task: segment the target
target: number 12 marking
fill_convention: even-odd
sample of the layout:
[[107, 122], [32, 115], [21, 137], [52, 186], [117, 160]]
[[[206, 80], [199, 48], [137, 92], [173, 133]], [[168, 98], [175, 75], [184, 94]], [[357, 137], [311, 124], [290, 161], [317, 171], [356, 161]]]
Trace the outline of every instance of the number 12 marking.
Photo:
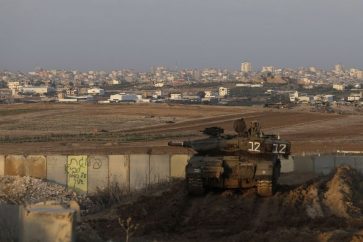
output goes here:
[[260, 142], [254, 142], [250, 141], [248, 142], [250, 145], [250, 149], [249, 147], [248, 151], [256, 152], [260, 152], [260, 144], [261, 146]]
[[283, 154], [286, 152], [287, 145], [285, 144], [273, 144], [273, 148], [272, 153]]

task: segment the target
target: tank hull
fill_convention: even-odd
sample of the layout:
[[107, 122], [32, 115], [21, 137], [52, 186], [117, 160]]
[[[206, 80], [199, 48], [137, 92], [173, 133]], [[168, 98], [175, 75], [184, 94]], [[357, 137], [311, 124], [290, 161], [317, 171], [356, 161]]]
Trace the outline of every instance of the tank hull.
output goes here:
[[258, 156], [254, 155], [230, 156], [197, 156], [192, 156], [186, 167], [186, 173], [187, 187], [190, 194], [200, 195], [211, 188], [232, 189], [257, 188], [257, 193], [261, 196], [272, 196], [280, 173], [280, 162], [277, 156], [270, 156], [262, 155]]

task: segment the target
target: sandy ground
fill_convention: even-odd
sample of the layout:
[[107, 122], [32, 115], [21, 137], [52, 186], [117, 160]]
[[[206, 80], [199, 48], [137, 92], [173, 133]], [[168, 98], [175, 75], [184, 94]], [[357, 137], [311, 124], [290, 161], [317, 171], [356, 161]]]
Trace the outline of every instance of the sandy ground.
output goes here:
[[[146, 147], [152, 147], [159, 152], [168, 152], [167, 142], [171, 139], [194, 139], [201, 136], [200, 132], [203, 128], [213, 126], [220, 126], [224, 128], [226, 133], [233, 133], [232, 125], [234, 120], [241, 117], [245, 118], [247, 122], [254, 120], [260, 121], [265, 133], [276, 133], [292, 142], [292, 152], [297, 153], [317, 153], [334, 152], [338, 150], [363, 150], [363, 115], [317, 113], [304, 110], [280, 110], [251, 107], [193, 106], [158, 104], [118, 105], [107, 105], [85, 104], [81, 105], [67, 104], [28, 104], [26, 105], [0, 105], [0, 137], [20, 138], [37, 136], [93, 134], [92, 139], [69, 139], [65, 136], [63, 140], [45, 141], [26, 141], [0, 142], [0, 153], [72, 153], [87, 152], [100, 153], [137, 152]], [[139, 139], [125, 141], [118, 138], [123, 136], [136, 137], [142, 137]], [[164, 137], [153, 138], [162, 134]]]

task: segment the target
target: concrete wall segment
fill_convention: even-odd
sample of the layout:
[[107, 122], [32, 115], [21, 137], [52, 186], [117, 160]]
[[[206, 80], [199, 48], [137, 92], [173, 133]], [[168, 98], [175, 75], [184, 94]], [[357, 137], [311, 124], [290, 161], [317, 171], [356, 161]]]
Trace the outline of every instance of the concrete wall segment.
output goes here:
[[25, 176], [26, 174], [26, 169], [25, 164], [26, 160], [25, 156], [21, 155], [7, 155], [5, 158], [5, 175], [20, 176]]
[[5, 157], [4, 155], [0, 155], [0, 176], [3, 176], [5, 173]]
[[170, 176], [176, 178], [184, 178], [185, 176], [185, 168], [189, 159], [189, 155], [183, 154], [174, 154], [176, 155], [171, 155], [170, 160]]
[[102, 190], [107, 188], [108, 187], [109, 177], [109, 169], [108, 156], [98, 155], [89, 155], [88, 158], [88, 193], [96, 193], [99, 189]]
[[151, 155], [150, 158], [150, 184], [154, 184], [164, 182], [169, 180], [170, 176], [170, 156], [168, 155]]
[[145, 187], [149, 184], [150, 166], [150, 155], [146, 154], [131, 154], [130, 157], [130, 190], [138, 190]]
[[54, 182], [61, 185], [67, 185], [67, 175], [66, 170], [67, 160], [67, 156], [61, 155], [49, 155], [45, 158], [47, 158], [47, 180]]
[[294, 160], [292, 156], [289, 156], [288, 159], [280, 159], [281, 161], [281, 173], [286, 173], [293, 172], [294, 170]]
[[25, 165], [27, 172], [26, 172], [28, 176], [36, 178], [45, 179], [47, 176], [47, 170], [46, 157], [42, 155], [31, 155], [27, 156]]
[[315, 173], [327, 175], [328, 174], [334, 169], [335, 165], [335, 157], [331, 155], [326, 155], [328, 156], [323, 155], [325, 156], [316, 156], [312, 159], [314, 159], [314, 167]]
[[88, 188], [88, 169], [87, 156], [85, 155], [81, 155], [77, 156], [68, 156], [67, 161], [67, 166], [66, 170], [67, 174], [67, 185], [68, 189], [72, 189], [76, 191], [77, 192], [87, 192]]
[[110, 155], [108, 156], [109, 162], [109, 184], [112, 186], [116, 185], [122, 189], [122, 190], [129, 191], [129, 167], [130, 157], [127, 155]]
[[305, 173], [306, 172], [314, 172], [314, 163], [312, 159], [312, 157], [308, 156], [293, 156], [294, 164], [294, 171], [297, 172]]
[[352, 167], [353, 168], [355, 168], [355, 157], [353, 156], [336, 156], [335, 159], [335, 166], [337, 167], [341, 165], [348, 165]]

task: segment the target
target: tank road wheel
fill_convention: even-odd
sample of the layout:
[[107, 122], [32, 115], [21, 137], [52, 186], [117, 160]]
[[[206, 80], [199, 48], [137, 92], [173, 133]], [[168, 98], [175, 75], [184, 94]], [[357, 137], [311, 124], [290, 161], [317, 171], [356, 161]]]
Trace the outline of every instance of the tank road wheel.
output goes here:
[[265, 197], [272, 196], [274, 192], [275, 188], [275, 187], [274, 183], [270, 180], [258, 180], [257, 183], [257, 194], [262, 197]]
[[189, 194], [192, 195], [202, 195], [204, 194], [206, 190], [204, 186], [202, 177], [198, 174], [192, 174], [187, 177], [187, 189]]

